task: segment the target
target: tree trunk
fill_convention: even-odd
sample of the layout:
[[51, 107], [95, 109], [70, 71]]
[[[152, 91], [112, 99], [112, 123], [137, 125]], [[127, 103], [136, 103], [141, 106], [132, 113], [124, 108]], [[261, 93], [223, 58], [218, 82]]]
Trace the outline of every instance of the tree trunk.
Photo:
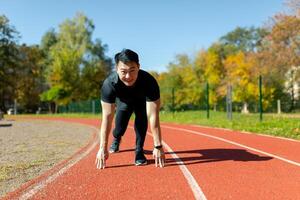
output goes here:
[[291, 102], [290, 111], [292, 112], [294, 110], [295, 104], [295, 93], [294, 88], [294, 84], [292, 81], [291, 94]]
[[55, 114], [57, 114], [58, 108], [57, 104], [55, 102]]
[[52, 102], [49, 102], [48, 105], [48, 110], [51, 115], [52, 113]]

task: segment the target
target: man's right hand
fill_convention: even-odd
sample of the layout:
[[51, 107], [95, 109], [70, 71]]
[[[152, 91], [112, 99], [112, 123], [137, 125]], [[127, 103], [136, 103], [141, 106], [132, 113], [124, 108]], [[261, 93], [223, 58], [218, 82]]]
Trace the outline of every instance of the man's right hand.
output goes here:
[[96, 164], [97, 169], [104, 169], [105, 167], [105, 163], [108, 158], [108, 154], [109, 156], [107, 149], [103, 148], [100, 148], [96, 156], [95, 164]]

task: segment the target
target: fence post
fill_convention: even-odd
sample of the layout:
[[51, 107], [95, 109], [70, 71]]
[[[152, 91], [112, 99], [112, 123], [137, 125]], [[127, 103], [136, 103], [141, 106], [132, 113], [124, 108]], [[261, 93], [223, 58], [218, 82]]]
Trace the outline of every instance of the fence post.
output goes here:
[[263, 113], [262, 98], [262, 77], [260, 74], [259, 79], [259, 107], [260, 117], [260, 121], [262, 121], [263, 117]]
[[175, 88], [172, 88], [172, 112], [174, 118], [175, 106]]
[[1, 108], [0, 110], [0, 120], [4, 119], [4, 112], [2, 112]]
[[226, 102], [227, 118], [230, 120], [232, 120], [232, 86], [229, 84], [227, 87], [227, 91]]
[[210, 116], [209, 113], [210, 115], [209, 110], [209, 84], [207, 81], [206, 86], [206, 106], [207, 114], [207, 118], [208, 120]]
[[92, 113], [95, 114], [95, 100], [92, 100]]
[[17, 101], [18, 100], [14, 99], [14, 115], [18, 114], [17, 113]]

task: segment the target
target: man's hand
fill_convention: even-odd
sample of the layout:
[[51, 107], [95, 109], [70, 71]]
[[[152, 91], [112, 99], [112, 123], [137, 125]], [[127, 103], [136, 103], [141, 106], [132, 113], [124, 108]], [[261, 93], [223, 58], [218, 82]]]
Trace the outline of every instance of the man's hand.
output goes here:
[[105, 167], [105, 163], [108, 158], [108, 154], [109, 156], [107, 149], [101, 148], [100, 148], [96, 156], [95, 164], [96, 164], [97, 169], [104, 169]]
[[164, 150], [162, 148], [158, 149], [154, 148], [153, 153], [153, 157], [155, 161], [155, 165], [157, 168], [159, 164], [159, 167], [162, 167], [160, 168], [164, 167], [165, 163], [165, 157]]

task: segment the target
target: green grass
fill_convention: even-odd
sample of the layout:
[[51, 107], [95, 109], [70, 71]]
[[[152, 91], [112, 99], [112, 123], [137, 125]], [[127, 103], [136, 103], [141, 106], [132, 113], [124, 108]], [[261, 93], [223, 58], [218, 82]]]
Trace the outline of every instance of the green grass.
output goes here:
[[[249, 114], [233, 113], [233, 120], [228, 120], [225, 112], [216, 112], [210, 111], [210, 117], [208, 120], [206, 117], [206, 111], [193, 111], [175, 112], [174, 114], [170, 112], [165, 112], [161, 111], [160, 114], [160, 118], [162, 122], [172, 122], [182, 124], [196, 124], [200, 125], [213, 127], [228, 128], [233, 130], [250, 131], [248, 132], [260, 133], [296, 139], [300, 140], [300, 123], [299, 114], [283, 114], [279, 115], [275, 114], [264, 114], [262, 123], [259, 119], [259, 114]], [[95, 119], [101, 119], [101, 114], [84, 114], [68, 114], [46, 115], [18, 115], [21, 116], [58, 117], [90, 118]]]
[[210, 112], [210, 117], [211, 118], [207, 119], [206, 112], [202, 111], [184, 111], [186, 112], [166, 113], [161, 112], [161, 121], [168, 122], [172, 122], [190, 124], [195, 124], [213, 127], [228, 128], [233, 130], [237, 130], [253, 132], [285, 137], [289, 138], [300, 139], [300, 119], [293, 116], [286, 115], [264, 114], [262, 122], [260, 122], [259, 118], [259, 114], [247, 114], [233, 113], [233, 120], [228, 120], [225, 112]]

